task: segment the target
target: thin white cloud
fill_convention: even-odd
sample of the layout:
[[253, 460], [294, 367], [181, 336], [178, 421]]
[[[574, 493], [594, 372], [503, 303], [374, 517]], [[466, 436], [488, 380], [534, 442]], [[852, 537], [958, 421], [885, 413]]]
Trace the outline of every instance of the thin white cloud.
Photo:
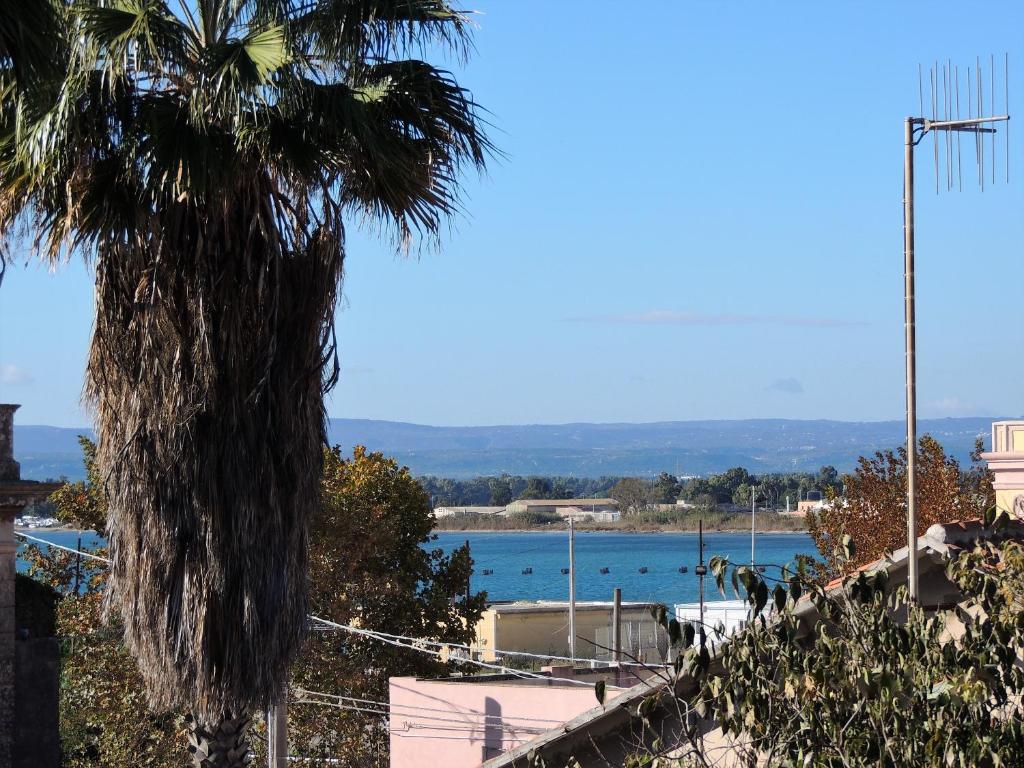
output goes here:
[[957, 396], [947, 396], [925, 403], [921, 409], [924, 414], [938, 417], [955, 416], [970, 416], [979, 414], [983, 409], [979, 409], [975, 404], [968, 402]]
[[804, 389], [801, 383], [798, 379], [791, 377], [777, 379], [766, 387], [767, 390], [781, 392], [789, 394], [802, 394]]
[[16, 365], [10, 364], [0, 365], [0, 384], [9, 385], [25, 385], [33, 383], [34, 379], [28, 371]]
[[649, 310], [644, 312], [570, 317], [565, 319], [575, 322], [583, 322], [646, 325], [715, 326], [742, 325], [771, 325], [801, 327], [842, 327], [863, 325], [867, 323], [839, 318], [808, 316], [743, 314], [733, 313], [713, 313], [667, 310]]

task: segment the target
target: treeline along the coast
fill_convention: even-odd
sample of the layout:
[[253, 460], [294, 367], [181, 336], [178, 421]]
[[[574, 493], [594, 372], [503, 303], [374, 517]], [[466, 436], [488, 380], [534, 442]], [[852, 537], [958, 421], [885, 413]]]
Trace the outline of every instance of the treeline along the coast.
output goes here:
[[680, 477], [664, 472], [653, 478], [608, 476], [594, 478], [553, 476], [524, 476], [516, 475], [484, 476], [463, 480], [433, 476], [418, 478], [436, 506], [504, 506], [518, 499], [557, 499], [607, 497], [615, 498], [624, 512], [638, 512], [656, 505], [674, 504], [680, 499], [697, 506], [750, 505], [752, 494], [757, 504], [772, 508], [785, 508], [787, 496], [793, 505], [814, 490], [824, 495], [829, 488], [839, 488], [842, 480], [834, 466], [824, 466], [816, 473], [777, 473], [754, 475], [741, 466], [704, 477]]

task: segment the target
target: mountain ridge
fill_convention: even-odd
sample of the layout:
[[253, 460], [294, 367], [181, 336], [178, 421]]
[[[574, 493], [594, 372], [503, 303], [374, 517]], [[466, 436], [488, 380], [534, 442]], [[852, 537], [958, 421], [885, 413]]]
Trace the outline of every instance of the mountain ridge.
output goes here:
[[[328, 442], [348, 451], [358, 443], [393, 456], [419, 476], [430, 474], [457, 478], [497, 474], [598, 476], [603, 475], [652, 475], [664, 470], [681, 474], [706, 474], [741, 465], [753, 472], [811, 471], [826, 463], [848, 472], [858, 457], [903, 444], [905, 429], [903, 420], [873, 421], [808, 420], [760, 418], [756, 419], [589, 423], [471, 426], [439, 426], [370, 419], [328, 419]], [[83, 477], [77, 435], [92, 436], [92, 429], [55, 427], [46, 425], [15, 425], [15, 450], [25, 478]], [[988, 437], [994, 416], [919, 420], [919, 434], [933, 434], [962, 464], [967, 462], [976, 437]]]

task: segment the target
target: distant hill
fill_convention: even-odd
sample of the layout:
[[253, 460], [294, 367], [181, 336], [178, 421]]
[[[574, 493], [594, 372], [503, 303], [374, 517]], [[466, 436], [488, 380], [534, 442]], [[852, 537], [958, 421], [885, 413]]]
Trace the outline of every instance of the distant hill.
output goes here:
[[[688, 421], [647, 423], [535, 425], [471, 427], [442, 427], [362, 419], [330, 419], [328, 440], [348, 450], [357, 443], [392, 455], [418, 475], [428, 474], [456, 478], [498, 474], [599, 476], [604, 475], [653, 475], [661, 471], [703, 475], [742, 465], [753, 472], [812, 470], [829, 463], [844, 471], [851, 470], [858, 456], [900, 445], [905, 437], [903, 421], [859, 422], [772, 419]], [[77, 437], [92, 430], [20, 425], [15, 428], [15, 449], [24, 477], [34, 479], [84, 476]], [[921, 420], [918, 432], [934, 436], [963, 463], [967, 462], [976, 437], [988, 438], [993, 417]]]

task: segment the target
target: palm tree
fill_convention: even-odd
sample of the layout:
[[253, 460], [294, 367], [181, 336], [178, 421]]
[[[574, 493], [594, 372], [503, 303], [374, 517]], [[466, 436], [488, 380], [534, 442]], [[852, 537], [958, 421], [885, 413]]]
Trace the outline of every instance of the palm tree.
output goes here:
[[0, 130], [0, 227], [7, 247], [25, 241], [44, 259], [79, 254], [95, 265], [96, 309], [84, 390], [96, 413], [99, 463], [110, 503], [108, 530], [112, 567], [107, 607], [139, 663], [154, 708], [184, 707], [191, 713], [193, 752], [197, 766], [243, 765], [248, 717], [281, 689], [305, 631], [307, 522], [318, 504], [325, 421], [323, 394], [338, 376], [331, 323], [345, 255], [345, 218], [352, 215], [378, 224], [404, 248], [418, 236], [431, 240], [459, 206], [459, 172], [468, 165], [482, 169], [491, 149], [473, 99], [448, 73], [418, 58], [426, 51], [466, 53], [468, 17], [439, 0], [183, 0], [173, 6], [163, 0], [31, 0], [32, 8], [48, 10], [58, 34], [50, 41], [48, 67], [40, 68], [0, 37], [2, 104]]

